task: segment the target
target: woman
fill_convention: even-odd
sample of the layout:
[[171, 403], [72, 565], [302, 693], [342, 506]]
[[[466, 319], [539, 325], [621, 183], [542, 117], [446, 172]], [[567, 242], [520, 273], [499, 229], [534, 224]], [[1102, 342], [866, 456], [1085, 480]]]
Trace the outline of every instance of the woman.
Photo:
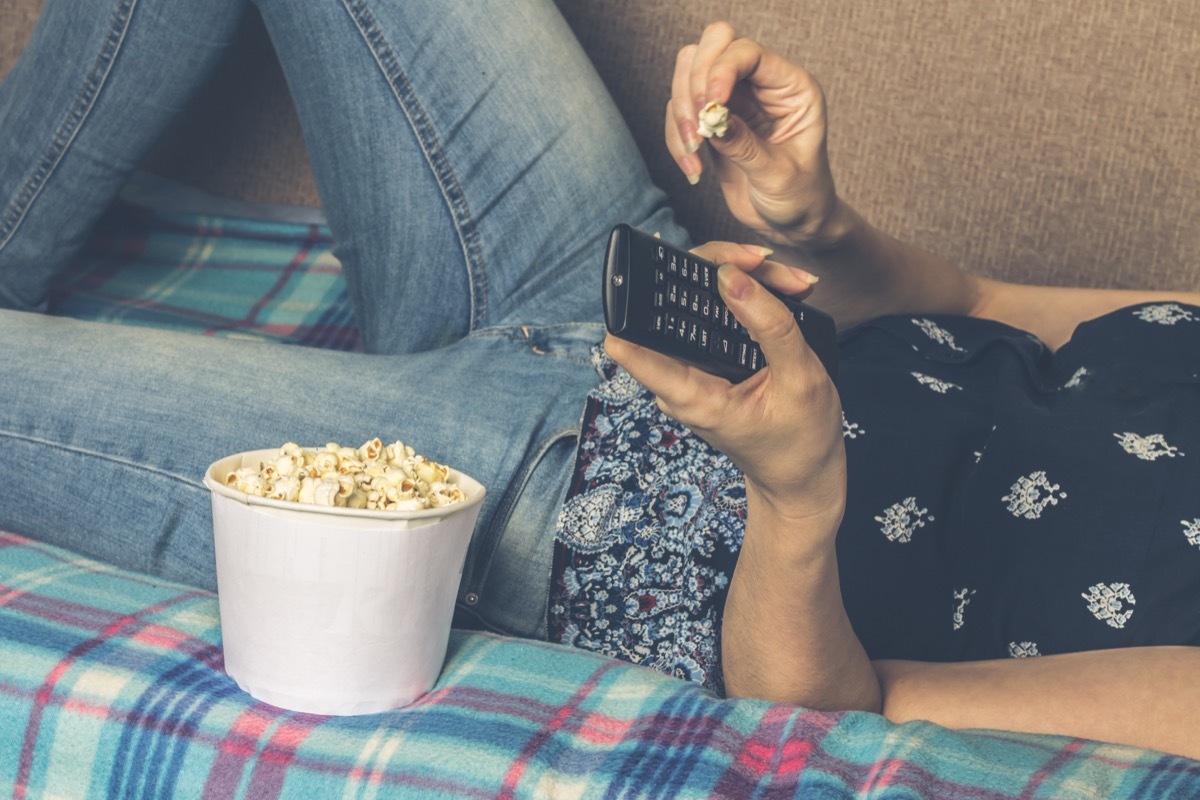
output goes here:
[[[724, 452], [745, 471], [748, 512], [744, 540], [724, 611], [722, 650], [728, 692], [829, 708], [881, 709], [890, 719], [930, 719], [954, 726], [1013, 728], [1146, 743], [1195, 756], [1200, 650], [1149, 645], [1197, 643], [1195, 624], [1179, 622], [1197, 612], [1196, 569], [1173, 560], [1196, 556], [1199, 472], [1184, 465], [1198, 433], [1200, 344], [1196, 295], [1017, 286], [975, 278], [874, 230], [836, 196], [825, 156], [825, 120], [821, 90], [803, 71], [720, 23], [679, 54], [666, 126], [667, 143], [685, 175], [698, 176], [696, 112], [708, 101], [729, 102], [736, 112], [726, 137], [710, 139], [716, 171], [732, 213], [776, 248], [781, 260], [808, 265], [822, 280], [811, 300], [833, 313], [843, 331], [885, 313], [904, 314], [882, 325], [911, 334], [891, 343], [893, 360], [907, 358], [905, 338], [918, 342], [912, 365], [959, 378], [963, 385], [881, 368], [865, 325], [842, 337], [841, 401], [781, 305], [738, 270], [721, 270], [721, 292], [763, 348], [771, 369], [734, 386], [610, 336], [607, 350], [656, 395], [658, 405]], [[907, 480], [873, 471], [872, 460], [887, 458], [889, 468], [933, 466], [925, 488], [946, 479], [964, 453], [972, 456], [940, 505], [957, 518], [938, 543], [915, 558], [902, 551], [934, 527], [934, 515], [912, 503], [863, 532], [846, 519], [847, 454], [880, 432], [895, 439], [850, 461], [850, 501], [889, 497], [881, 483], [904, 488]], [[953, 639], [973, 624], [1014, 631], [1023, 619], [1072, 626], [1091, 613], [1096, 630], [1059, 635], [1058, 655], [993, 661], [1004, 638], [967, 645]], [[1057, 482], [1041, 493], [1016, 482], [1005, 497], [982, 490], [996, 464], [1039, 451], [1062, 462], [1062, 474], [1091, 480], [1070, 487], [1103, 507], [1073, 509]], [[892, 431], [873, 430], [870, 412], [886, 425], [892, 378], [929, 400], [956, 400], [894, 415]], [[998, 518], [995, 527], [1042, 523], [1037, 542], [994, 541], [975, 528]], [[1063, 575], [1087, 569], [1087, 562], [1131, 580], [1057, 585]], [[1076, 425], [1068, 434], [1021, 441], [1022, 421]], [[955, 571], [965, 579], [927, 600], [917, 580], [934, 582]], [[1062, 569], [1013, 581], [1025, 556]], [[1090, 520], [1104, 516], [1136, 524], [1105, 538]], [[888, 585], [886, 610], [863, 602], [871, 583]], [[1113, 646], [1105, 639], [1156, 613], [1161, 617]], [[916, 440], [936, 452], [906, 458], [892, 451]], [[972, 388], [1003, 394], [973, 409]], [[950, 331], [912, 313], [966, 315], [970, 320], [937, 317]], [[1047, 607], [1063, 595], [1081, 595], [1075, 607]], [[909, 613], [928, 613], [935, 625], [902, 622]], [[1000, 325], [979, 326], [988, 319], [1034, 334], [1033, 342]], [[1138, 496], [1132, 481], [1166, 483]], [[862, 421], [864, 436], [838, 423], [846, 418]], [[1053, 451], [1060, 446], [1077, 449], [1076, 464]], [[1033, 643], [1017, 641], [1014, 655], [1033, 655]], [[1130, 515], [1120, 508], [1140, 499], [1147, 505]], [[855, 481], [855, 466], [879, 482]], [[858, 613], [848, 617], [838, 585]], [[986, 512], [960, 505], [992, 500]], [[856, 629], [876, 645], [864, 651]], [[882, 547], [865, 559], [856, 548]], [[902, 654], [906, 660], [878, 659], [882, 653]], [[895, 434], [896, 427], [932, 428]]]
[[[873, 230], [836, 196], [825, 157], [824, 110], [819, 90], [801, 70], [718, 24], [680, 55], [667, 127], [667, 142], [687, 175], [699, 177], [693, 117], [702, 100], [730, 101], [731, 132], [710, 144], [731, 210], [777, 249], [712, 242], [697, 252], [722, 263], [721, 293], [765, 349], [770, 370], [735, 388], [613, 339], [606, 348], [672, 414], [725, 454], [702, 456], [724, 483], [702, 516], [670, 495], [673, 470], [697, 464], [704, 444], [660, 417], [645, 441], [642, 410], [655, 403], [594, 352], [602, 333], [592, 268], [611, 225], [622, 220], [685, 244], [601, 87], [550, 2], [511, 2], [495, 15], [442, 3], [303, 5], [257, 2], [289, 80], [369, 356], [208, 340], [40, 317], [48, 284], [130, 170], [221, 53], [247, 6], [236, 0], [196, 7], [181, 0], [93, 1], [84, 26], [79, 5], [50, 1], [28, 51], [0, 91], [1, 162], [0, 293], [0, 335], [8, 345], [0, 427], [10, 457], [0, 467], [0, 525], [121, 564], [203, 586], [213, 586], [208, 497], [197, 480], [208, 463], [231, 452], [292, 440], [316, 443], [392, 435], [479, 478], [490, 489], [460, 588], [460, 608], [497, 630], [591, 645], [572, 610], [595, 606], [577, 577], [617, 547], [632, 570], [681, 563], [666, 545], [668, 528], [703, 554], [737, 560], [726, 604], [721, 569], [610, 604], [631, 658], [647, 662], [659, 639], [681, 642], [711, 684], [723, 674], [729, 691], [829, 708], [868, 708], [895, 717], [1092, 735], [1191, 753], [1184, 738], [1196, 697], [1141, 698], [1155, 723], [1092, 714], [1103, 706], [1056, 692], [1057, 709], [1043, 702], [1061, 675], [1088, 674], [1095, 689], [1129, 697], [1129, 670], [1165, 677], [1195, 674], [1192, 650], [1139, 647], [1003, 662], [941, 663], [974, 655], [925, 631], [975, 610], [999, 607], [981, 587], [953, 587], [921, 541], [959, 542], [961, 530], [916, 501], [879, 509], [876, 496], [908, 491], [895, 473], [946, 476], [997, 416], [996, 386], [1022, 386], [1042, 347], [1003, 323], [1018, 324], [1057, 347], [1080, 320], [1161, 296], [1027, 289], [982, 282]], [[918, 470], [899, 447], [917, 415], [871, 405], [876, 382], [900, 375], [925, 392], [972, 398]], [[812, 290], [812, 272], [822, 279], [810, 300], [830, 311], [846, 331], [839, 387], [831, 384], [793, 326], [755, 280], [801, 295]], [[938, 569], [912, 590], [908, 619], [863, 602], [861, 590], [887, 583], [901, 557]], [[676, 636], [654, 611], [702, 592], [701, 628], [724, 610], [721, 665], [709, 634]], [[912, 331], [950, 353], [969, 352], [960, 376], [896, 366]], [[851, 510], [863, 510], [910, 551], [858, 551]], [[621, 467], [646, 457], [662, 472], [630, 494], [620, 482], [647, 479], [648, 471]], [[52, 501], [33, 502], [47, 482], [32, 465], [54, 465]], [[845, 444], [884, 443], [865, 460]], [[1191, 641], [1165, 623], [1147, 635]], [[723, 539], [695, 537], [701, 516]], [[588, 523], [582, 508], [604, 509], [602, 524]], [[580, 435], [579, 407], [588, 394], [590, 411]], [[957, 563], [978, 564], [980, 553], [970, 549]], [[628, 428], [605, 428], [620, 411]]]

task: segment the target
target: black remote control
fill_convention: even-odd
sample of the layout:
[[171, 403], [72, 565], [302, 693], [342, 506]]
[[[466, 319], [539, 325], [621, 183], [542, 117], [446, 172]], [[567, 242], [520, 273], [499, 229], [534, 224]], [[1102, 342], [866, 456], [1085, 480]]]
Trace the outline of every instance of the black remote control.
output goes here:
[[[736, 383], [745, 380], [767, 364], [761, 350], [721, 300], [717, 285], [717, 265], [625, 224], [614, 227], [607, 247], [604, 272], [604, 307], [607, 330], [614, 335], [681, 360]], [[832, 379], [836, 377], [836, 327], [828, 315], [772, 290], [792, 311], [808, 345], [814, 350]]]

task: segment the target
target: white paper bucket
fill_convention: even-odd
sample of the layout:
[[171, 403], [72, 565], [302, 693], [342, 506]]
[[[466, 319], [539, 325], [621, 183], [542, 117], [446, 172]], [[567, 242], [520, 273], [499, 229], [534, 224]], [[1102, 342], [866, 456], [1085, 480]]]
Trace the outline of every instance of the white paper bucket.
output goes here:
[[219, 607], [226, 671], [251, 696], [278, 707], [319, 714], [342, 715], [374, 713], [407, 705], [426, 693], [436, 681], [444, 661], [456, 596], [470, 539], [485, 493], [484, 487], [469, 476], [452, 470], [451, 479], [468, 495], [466, 501], [442, 508], [403, 512], [383, 512], [311, 506], [250, 496], [224, 485], [226, 475], [243, 466], [255, 467], [279, 451], [272, 449], [235, 454], [211, 464], [203, 480], [212, 493]]

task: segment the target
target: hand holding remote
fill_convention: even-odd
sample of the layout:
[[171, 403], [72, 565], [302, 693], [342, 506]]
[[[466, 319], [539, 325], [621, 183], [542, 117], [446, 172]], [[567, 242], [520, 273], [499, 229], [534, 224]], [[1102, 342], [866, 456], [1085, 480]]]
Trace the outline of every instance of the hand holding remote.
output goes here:
[[604, 258], [603, 287], [604, 313], [609, 333], [677, 359], [734, 382], [744, 380], [766, 366], [767, 360], [761, 348], [717, 291], [717, 264], [698, 255], [704, 251], [719, 252], [758, 275], [790, 312], [794, 323], [832, 376], [836, 371], [836, 330], [831, 317], [798, 301], [798, 297], [807, 296], [817, 278], [804, 271], [764, 259], [768, 252], [757, 246], [711, 244], [690, 253], [622, 223], [612, 230]]
[[[769, 262], [742, 246], [728, 243], [711, 243], [692, 251], [708, 260], [724, 263], [717, 276], [719, 294], [761, 347], [770, 366], [739, 383], [731, 383], [697, 367], [609, 334], [605, 346], [611, 356], [658, 397], [659, 406], [729, 457], [746, 473], [747, 489], [771, 505], [781, 517], [799, 518], [841, 509], [845, 490], [845, 458], [841, 432], [841, 406], [835, 387], [821, 361], [806, 342], [789, 308], [749, 274]], [[801, 280], [794, 273], [782, 274], [770, 267], [763, 277], [779, 283]]]

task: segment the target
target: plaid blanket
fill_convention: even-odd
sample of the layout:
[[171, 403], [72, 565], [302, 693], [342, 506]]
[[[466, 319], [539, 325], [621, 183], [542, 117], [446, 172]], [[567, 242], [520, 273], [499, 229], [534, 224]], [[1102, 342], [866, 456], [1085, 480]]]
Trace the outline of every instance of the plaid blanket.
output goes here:
[[355, 717], [328, 717], [283, 711], [253, 700], [223, 673], [215, 595], [119, 570], [18, 536], [0, 532], [0, 731], [0, 781], [16, 798], [545, 797], [774, 798], [778, 797], [1155, 798], [1200, 796], [1200, 763], [1129, 748], [1061, 738], [953, 732], [923, 722], [898, 726], [864, 713], [827, 714], [756, 701], [718, 699], [695, 684], [568, 647], [454, 631], [445, 669], [432, 692], [405, 710]]
[[254, 338], [343, 350], [360, 350], [360, 341], [339, 262], [332, 254], [332, 238], [325, 224], [155, 210], [127, 199], [118, 199], [100, 220], [82, 252], [51, 288], [50, 313], [82, 319], [192, 331], [207, 335]]

